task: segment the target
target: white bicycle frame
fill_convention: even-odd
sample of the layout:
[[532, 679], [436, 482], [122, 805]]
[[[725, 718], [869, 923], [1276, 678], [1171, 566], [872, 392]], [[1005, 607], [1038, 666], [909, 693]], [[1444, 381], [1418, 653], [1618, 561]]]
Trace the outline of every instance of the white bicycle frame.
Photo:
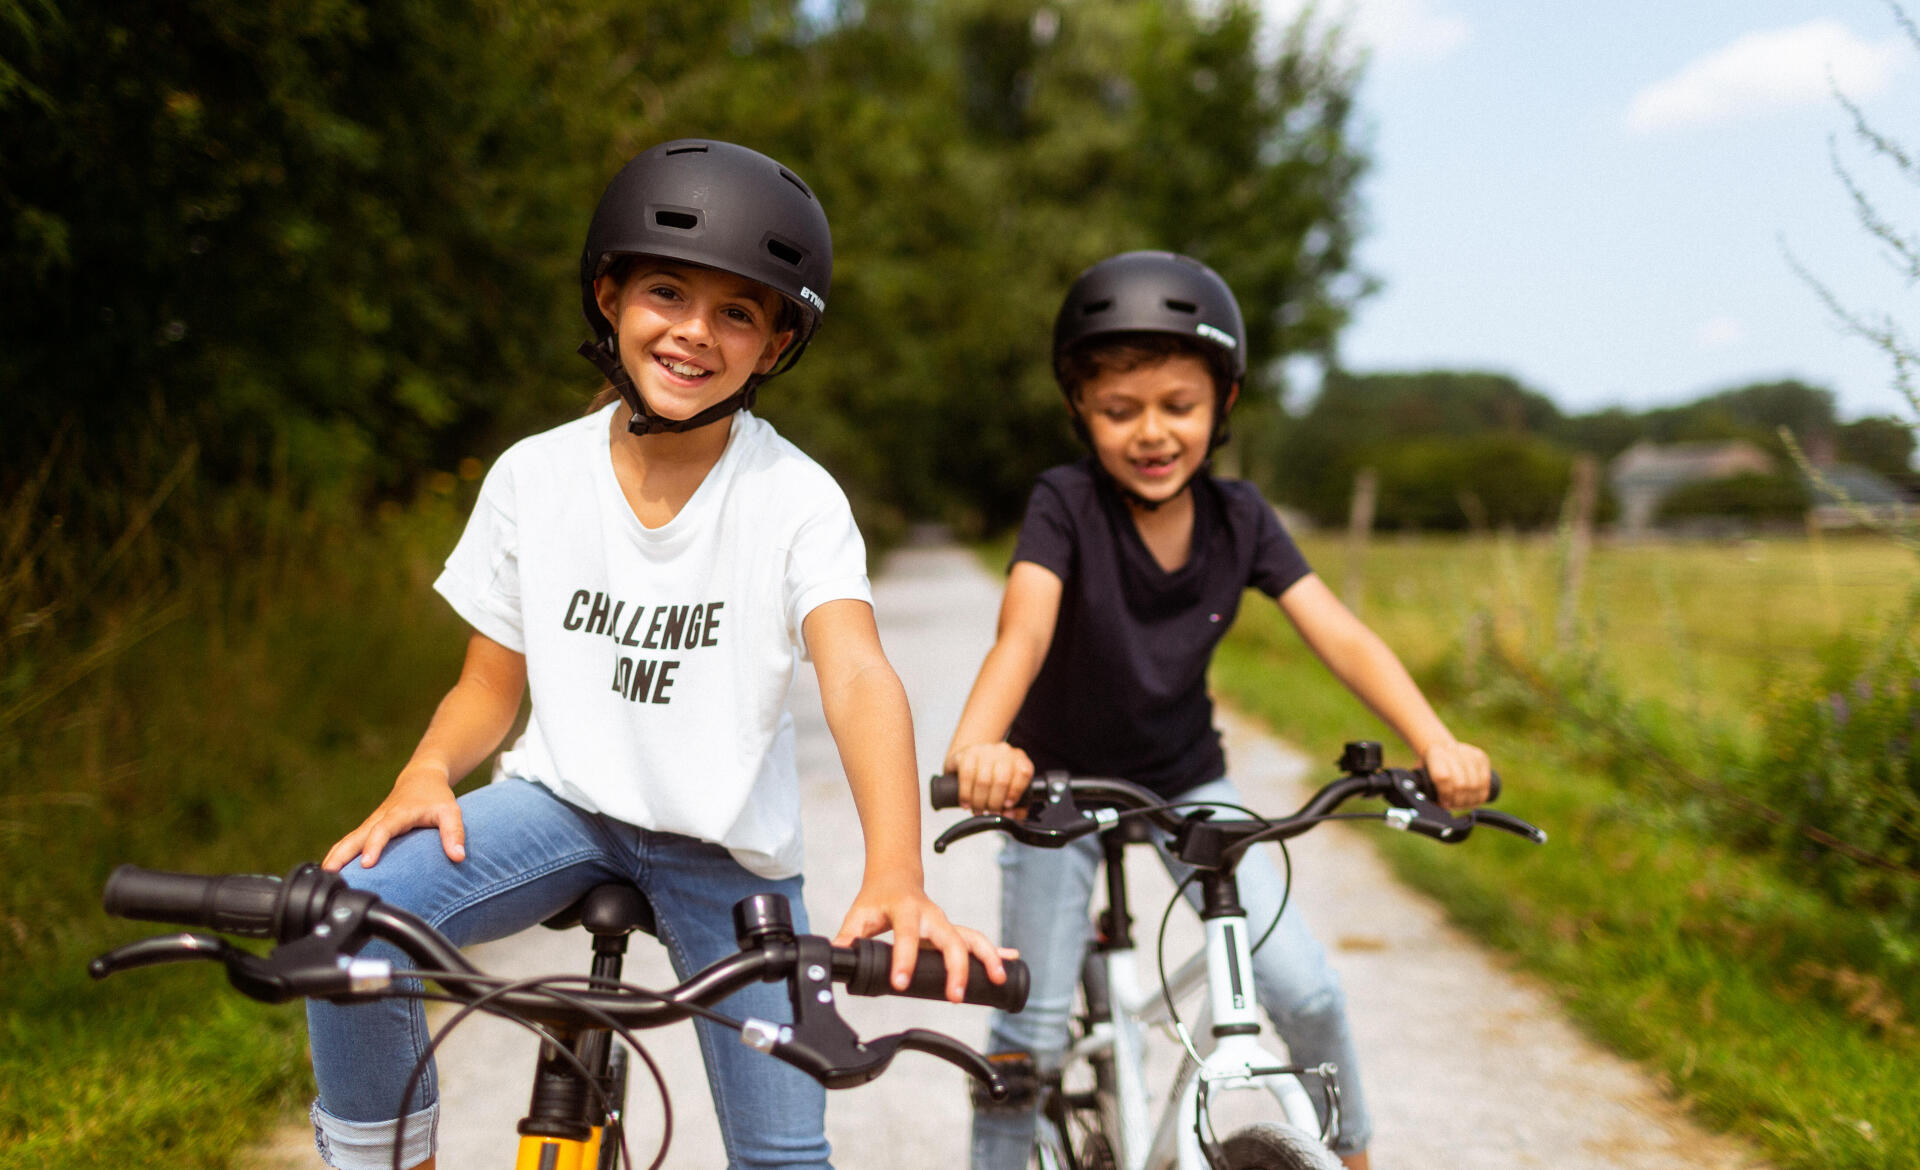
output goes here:
[[[1320, 1134], [1320, 1120], [1304, 1084], [1287, 1069], [1292, 1063], [1266, 1048], [1254, 988], [1246, 918], [1242, 915], [1205, 920], [1205, 948], [1191, 957], [1169, 978], [1168, 995], [1140, 981], [1136, 949], [1100, 951], [1095, 958], [1105, 966], [1112, 1020], [1098, 1023], [1070, 1049], [1069, 1063], [1111, 1052], [1117, 1110], [1116, 1159], [1122, 1170], [1209, 1170], [1199, 1137], [1203, 1127], [1212, 1140], [1207, 1112], [1209, 1098], [1224, 1091], [1263, 1090], [1271, 1095], [1291, 1125], [1309, 1135]], [[1167, 1000], [1178, 1001], [1204, 981], [1207, 993], [1198, 1027], [1187, 1033], [1214, 1037], [1215, 1043], [1197, 1065], [1189, 1058], [1156, 1123], [1145, 1071], [1146, 1033], [1152, 1026], [1173, 1026]], [[1323, 1065], [1319, 1072], [1330, 1077], [1335, 1070]]]

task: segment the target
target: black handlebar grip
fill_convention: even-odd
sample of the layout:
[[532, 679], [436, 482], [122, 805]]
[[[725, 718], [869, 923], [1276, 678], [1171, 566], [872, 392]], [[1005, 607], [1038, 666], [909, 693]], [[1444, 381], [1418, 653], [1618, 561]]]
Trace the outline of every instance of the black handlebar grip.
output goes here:
[[1486, 803], [1491, 803], [1498, 800], [1501, 792], [1501, 780], [1497, 771], [1491, 771], [1490, 776], [1490, 785]]
[[[892, 946], [871, 938], [855, 942], [856, 970], [845, 980], [848, 992], [865, 996], [898, 995], [931, 1000], [946, 1000], [946, 966], [943, 952], [931, 949], [920, 950], [906, 990], [895, 990], [890, 981]], [[1019, 959], [1003, 960], [1007, 980], [1001, 984], [992, 983], [978, 957], [969, 956], [969, 973], [962, 1002], [1016, 1012], [1024, 1007], [1030, 987], [1030, 974], [1026, 964]]]
[[931, 778], [929, 784], [929, 796], [931, 809], [939, 810], [951, 809], [959, 807], [959, 786], [957, 774], [945, 773]]
[[131, 919], [210, 928], [221, 932], [256, 938], [273, 938], [275, 919], [286, 888], [280, 878], [261, 875], [208, 876], [147, 870], [124, 864], [113, 871], [104, 888], [103, 905], [108, 914]]

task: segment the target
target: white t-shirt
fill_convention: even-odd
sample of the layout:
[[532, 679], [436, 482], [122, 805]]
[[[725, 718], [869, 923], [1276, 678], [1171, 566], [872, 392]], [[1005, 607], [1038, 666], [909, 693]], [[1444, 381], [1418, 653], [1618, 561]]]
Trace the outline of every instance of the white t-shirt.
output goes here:
[[525, 735], [500, 757], [493, 777], [535, 780], [575, 805], [637, 825], [723, 844], [745, 867], [763, 877], [790, 877], [801, 869], [799, 791], [788, 692], [803, 651], [801, 621], [823, 602], [850, 598], [872, 603], [863, 543], [843, 493], [826, 471], [748, 412], [735, 414], [724, 454], [676, 517], [660, 528], [643, 528], [620, 490], [610, 458], [611, 407], [517, 443], [489, 470], [468, 526], [434, 586], [477, 631], [526, 656], [533, 711]]

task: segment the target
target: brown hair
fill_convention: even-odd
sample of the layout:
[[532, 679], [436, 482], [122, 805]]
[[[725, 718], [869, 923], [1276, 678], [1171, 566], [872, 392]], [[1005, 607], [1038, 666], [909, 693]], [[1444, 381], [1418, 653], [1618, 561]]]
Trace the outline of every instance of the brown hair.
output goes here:
[[1138, 331], [1098, 335], [1067, 350], [1057, 360], [1055, 373], [1062, 390], [1071, 401], [1087, 383], [1107, 374], [1127, 372], [1159, 364], [1175, 357], [1188, 356], [1199, 358], [1205, 363], [1212, 377], [1217, 397], [1224, 397], [1232, 385], [1232, 372], [1227, 355], [1219, 347], [1177, 334], [1153, 331]]

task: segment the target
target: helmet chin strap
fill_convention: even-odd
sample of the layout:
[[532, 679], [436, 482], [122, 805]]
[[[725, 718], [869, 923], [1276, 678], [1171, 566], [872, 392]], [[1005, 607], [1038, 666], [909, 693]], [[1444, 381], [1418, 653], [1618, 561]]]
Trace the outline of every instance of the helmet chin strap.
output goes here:
[[668, 419], [651, 410], [634, 385], [628, 372], [614, 351], [614, 341], [610, 338], [604, 342], [584, 342], [577, 351], [603, 373], [630, 409], [629, 432], [641, 436], [665, 432], [675, 433], [689, 431], [725, 419], [740, 409], [750, 409], [754, 402], [757, 378], [750, 378], [747, 385], [730, 397], [683, 420]]

